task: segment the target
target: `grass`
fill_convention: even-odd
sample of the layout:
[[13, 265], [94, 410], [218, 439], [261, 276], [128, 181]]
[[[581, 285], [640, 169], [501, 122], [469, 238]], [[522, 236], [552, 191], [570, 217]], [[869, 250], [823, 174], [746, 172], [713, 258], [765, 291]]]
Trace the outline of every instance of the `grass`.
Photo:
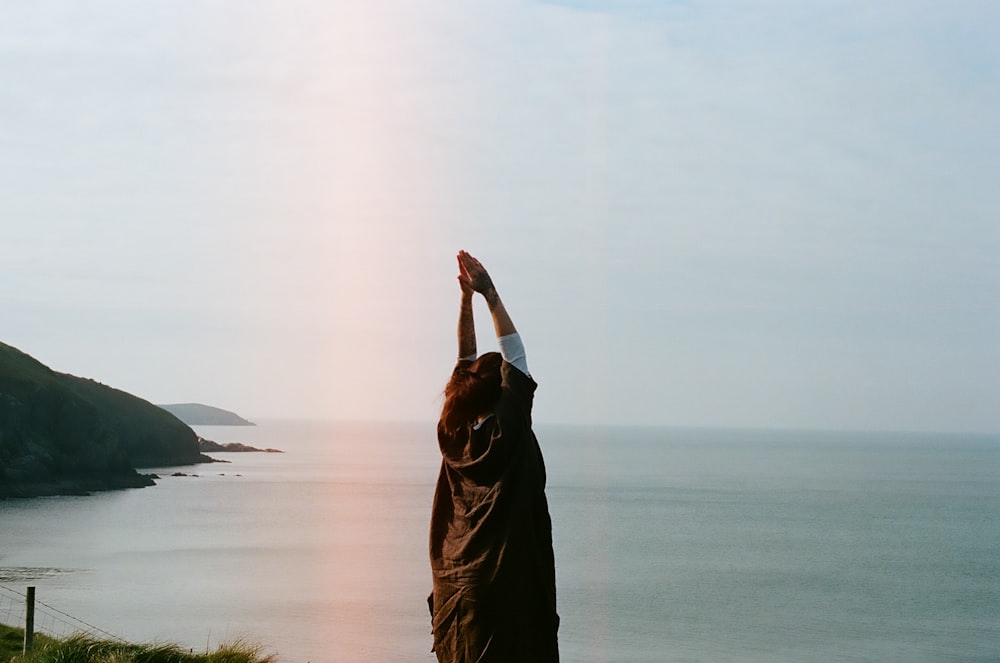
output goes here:
[[102, 640], [83, 635], [75, 635], [59, 641], [36, 634], [33, 650], [26, 656], [22, 656], [23, 630], [0, 625], [0, 663], [109, 663], [277, 663], [274, 654], [264, 654], [261, 647], [240, 641], [222, 645], [212, 652], [197, 654], [172, 644], [133, 644], [110, 640]]
[[[23, 629], [20, 629], [0, 624], [0, 663], [6, 663], [16, 656], [21, 656], [23, 649], [23, 642], [24, 634]], [[34, 642], [35, 646], [42, 647], [54, 641], [50, 637], [35, 633]]]

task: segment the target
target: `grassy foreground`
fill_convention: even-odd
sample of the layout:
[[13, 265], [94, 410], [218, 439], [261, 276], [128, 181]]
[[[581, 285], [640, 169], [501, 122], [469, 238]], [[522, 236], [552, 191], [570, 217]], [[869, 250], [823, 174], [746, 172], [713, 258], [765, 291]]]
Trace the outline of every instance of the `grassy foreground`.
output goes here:
[[275, 655], [263, 654], [261, 647], [240, 642], [222, 645], [214, 651], [201, 654], [192, 653], [176, 645], [131, 644], [110, 640], [100, 640], [81, 635], [55, 640], [36, 634], [33, 649], [27, 656], [22, 656], [23, 630], [0, 625], [0, 663], [235, 663], [276, 663]]

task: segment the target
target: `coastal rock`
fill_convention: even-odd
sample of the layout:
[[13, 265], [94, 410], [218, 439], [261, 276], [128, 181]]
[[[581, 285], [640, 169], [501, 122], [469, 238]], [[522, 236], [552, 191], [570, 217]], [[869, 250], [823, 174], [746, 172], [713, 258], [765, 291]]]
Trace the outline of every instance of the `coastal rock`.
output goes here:
[[96, 491], [153, 485], [153, 477], [136, 472], [137, 467], [189, 465], [213, 460], [201, 454], [194, 431], [171, 414], [140, 398], [92, 380], [56, 372], [14, 347], [0, 343], [0, 498], [48, 495], [83, 494]]
[[200, 450], [203, 452], [254, 452], [277, 453], [284, 453], [281, 450], [272, 448], [258, 448], [237, 442], [219, 443], [198, 436]]

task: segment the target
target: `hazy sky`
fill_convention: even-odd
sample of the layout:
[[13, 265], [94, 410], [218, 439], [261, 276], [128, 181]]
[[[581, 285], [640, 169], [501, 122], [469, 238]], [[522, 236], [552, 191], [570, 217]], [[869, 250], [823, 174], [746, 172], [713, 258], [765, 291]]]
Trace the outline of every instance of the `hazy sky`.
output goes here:
[[[454, 253], [464, 247], [486, 263], [525, 340], [530, 368], [538, 380], [535, 421], [740, 426], [1000, 431], [1000, 2], [738, 1], [425, 2], [421, 0], [42, 2], [0, 4], [0, 337], [58, 370], [96, 379], [155, 402], [205, 401], [252, 418], [289, 417], [434, 420], [454, 357], [458, 291]], [[496, 347], [485, 307], [478, 307], [481, 351]]]

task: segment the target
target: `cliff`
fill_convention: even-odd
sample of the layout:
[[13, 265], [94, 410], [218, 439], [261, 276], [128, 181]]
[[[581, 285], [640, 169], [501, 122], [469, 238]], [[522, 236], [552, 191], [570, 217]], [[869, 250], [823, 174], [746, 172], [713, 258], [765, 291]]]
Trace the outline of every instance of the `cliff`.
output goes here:
[[212, 461], [200, 453], [198, 440], [193, 430], [171, 414], [135, 396], [88, 379], [56, 372], [14, 347], [0, 343], [0, 498], [9, 497], [84, 493], [92, 491], [152, 485], [152, 478], [135, 472], [137, 467], [185, 465]]

